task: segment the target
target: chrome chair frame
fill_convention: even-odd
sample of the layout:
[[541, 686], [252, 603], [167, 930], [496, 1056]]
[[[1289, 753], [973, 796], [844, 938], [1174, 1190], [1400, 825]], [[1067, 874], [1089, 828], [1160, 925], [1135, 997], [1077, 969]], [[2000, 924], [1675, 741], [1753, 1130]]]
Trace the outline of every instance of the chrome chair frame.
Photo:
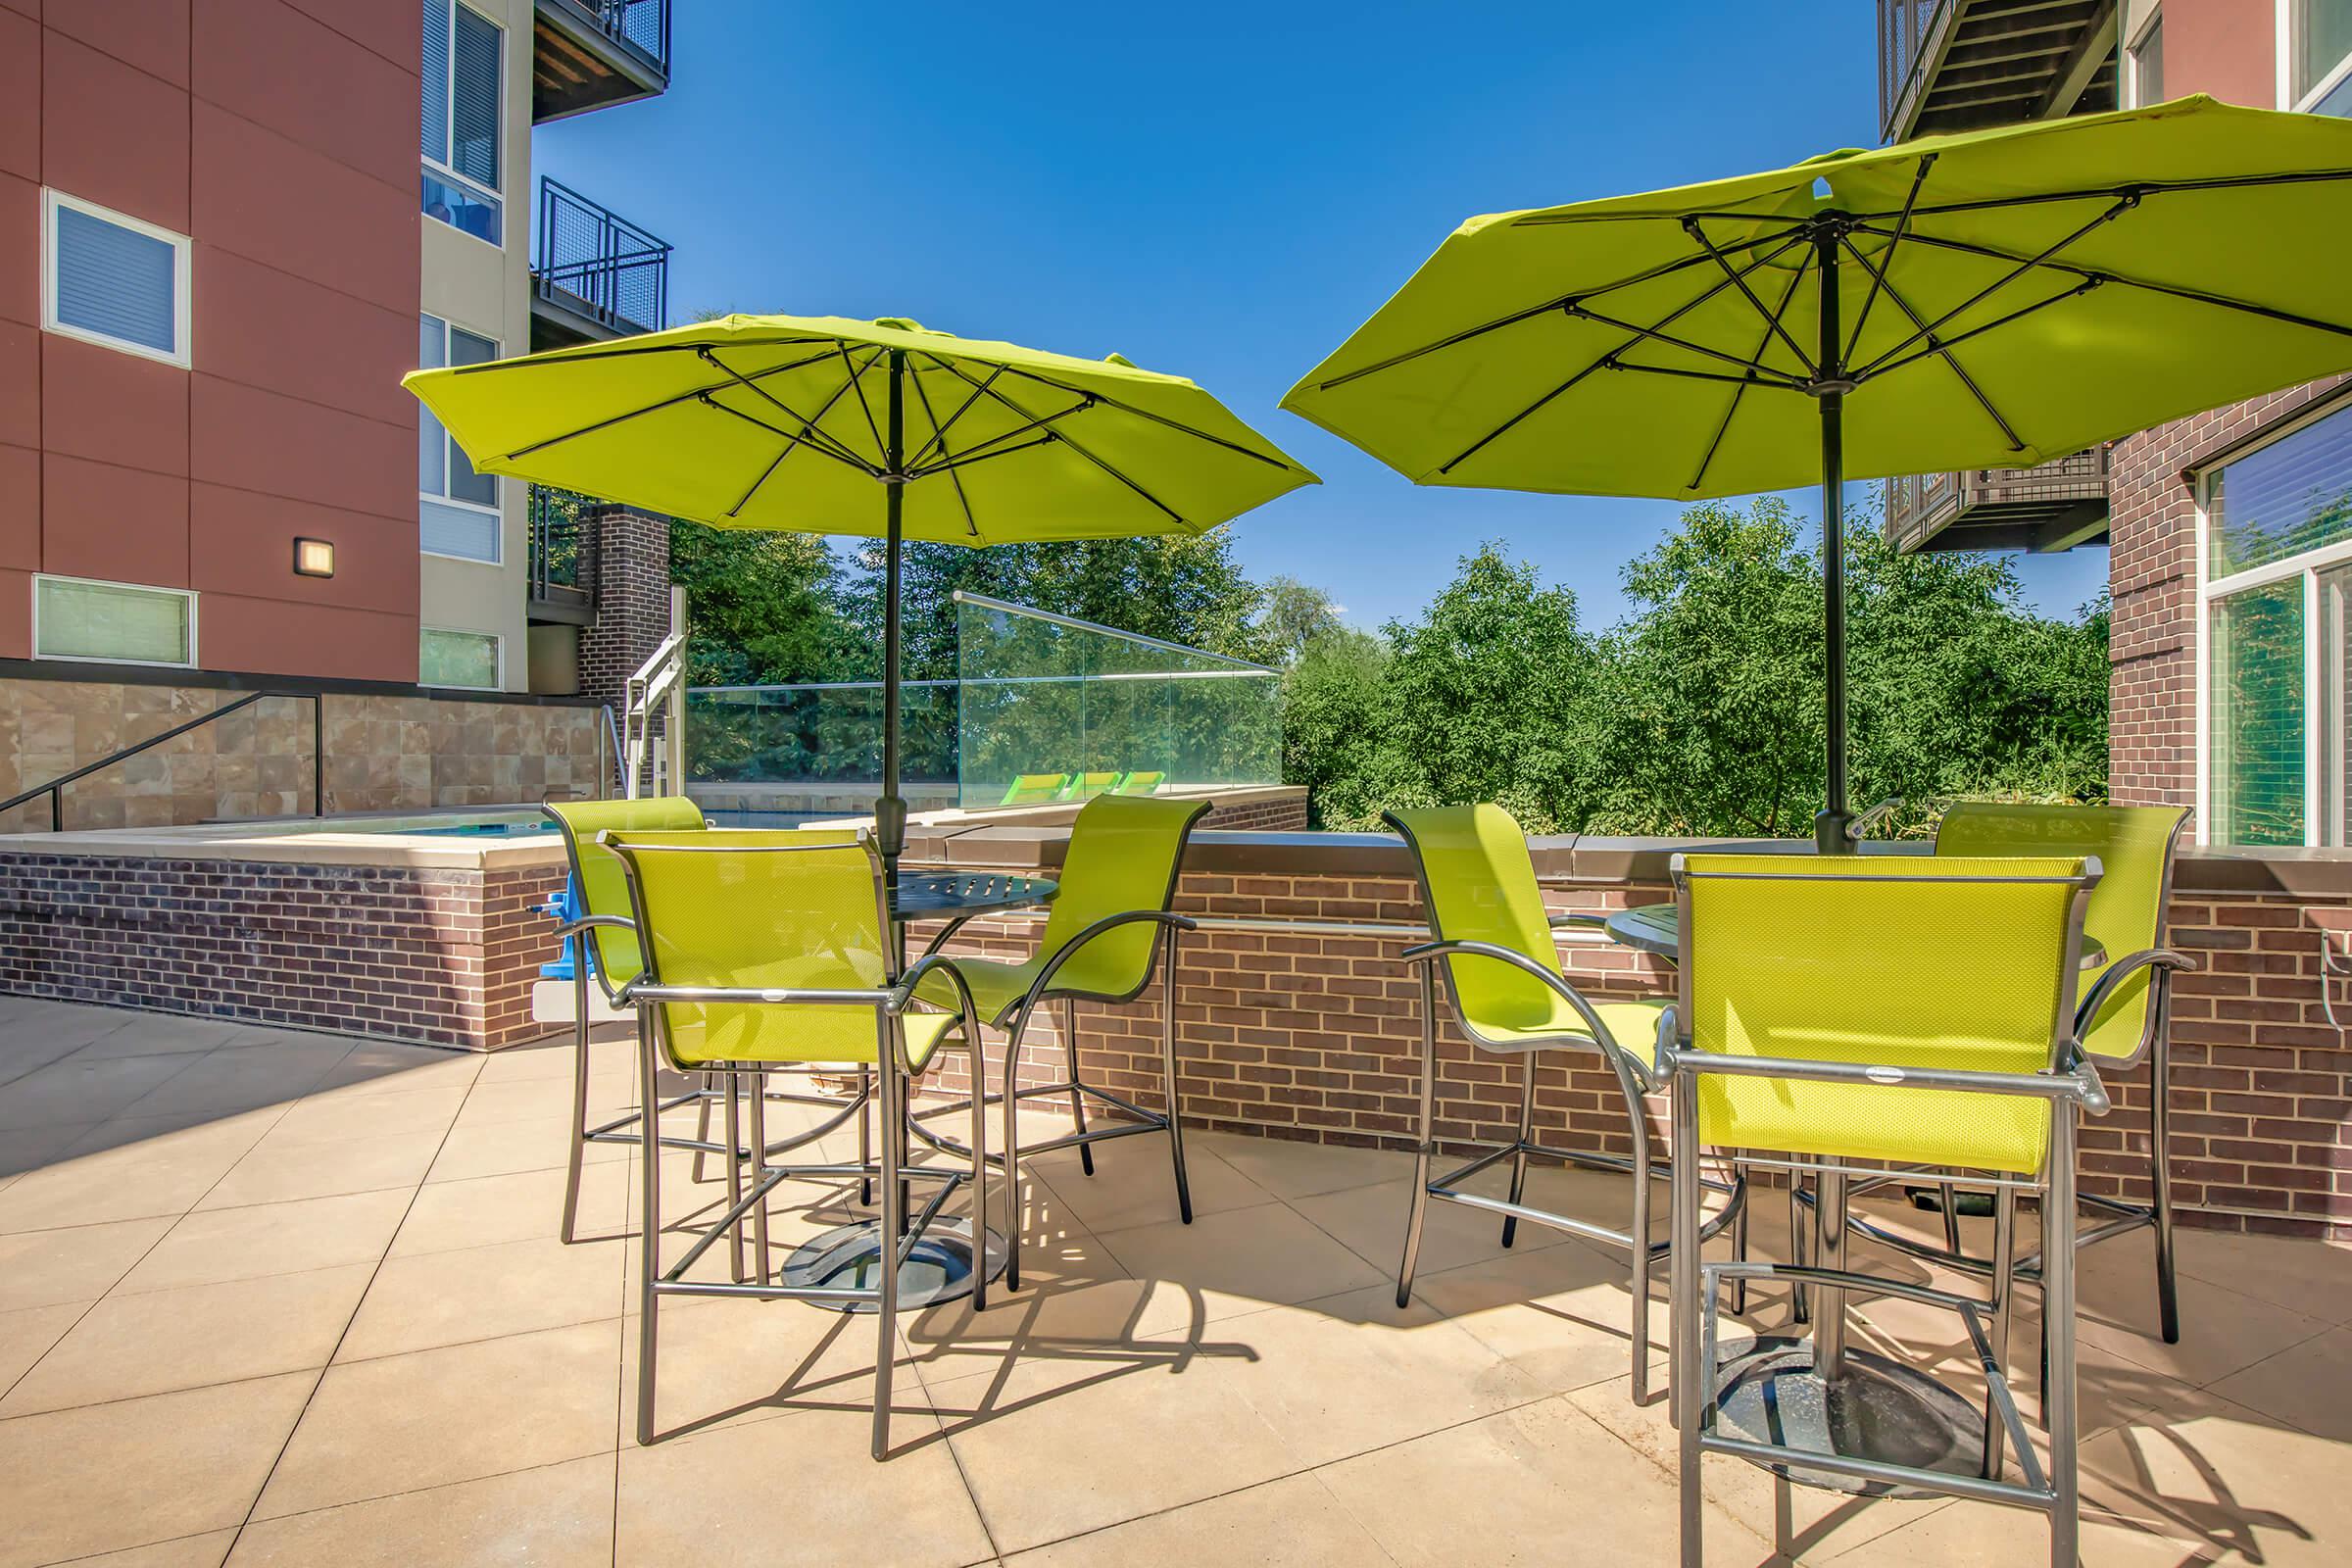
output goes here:
[[[1651, 1078], [1670, 1084], [1673, 1176], [1671, 1257], [1672, 1419], [1679, 1432], [1681, 1562], [1699, 1568], [1703, 1558], [1702, 1454], [1719, 1451], [1768, 1466], [1798, 1464], [1806, 1470], [2039, 1510], [2050, 1518], [2052, 1568], [2076, 1568], [2080, 1503], [2076, 1356], [2076, 1236], [2070, 1228], [2046, 1248], [2040, 1276], [2043, 1292], [2042, 1421], [2052, 1455], [2045, 1475], [2024, 1429], [2006, 1375], [2013, 1266], [2007, 1255], [2018, 1189], [2039, 1187], [2045, 1212], [2075, 1213], [2079, 1114], [2105, 1114], [2111, 1103], [2094, 1062], [2080, 1045], [2078, 1020], [2091, 1015], [2070, 1004], [2082, 951], [2083, 910], [2101, 870], [2092, 857], [2076, 890], [2047, 1068], [2031, 1074], [1718, 1054], [1693, 1049], [1686, 1021], [1691, 1014], [1691, 953], [1685, 952], [1677, 1001], [1662, 1018]], [[1956, 1176], [1955, 1183], [1997, 1190], [1995, 1288], [1989, 1302], [1831, 1265], [1841, 1259], [1849, 1183], [1888, 1180], [1887, 1170], [1815, 1155], [1777, 1159], [1743, 1152], [1740, 1162], [1812, 1173], [1822, 1184], [1818, 1263], [1704, 1262], [1700, 1254], [1696, 1083], [1707, 1073], [2041, 1098], [2051, 1102], [2051, 1126], [2040, 1179]], [[1960, 1314], [1987, 1385], [1982, 1475], [1966, 1476], [1724, 1436], [1717, 1431], [1718, 1289], [1738, 1280], [1780, 1281], [1821, 1293], [1821, 1321], [1814, 1326], [1814, 1367], [1825, 1379], [1838, 1376], [1844, 1352], [1843, 1296], [1858, 1289], [1944, 1307]], [[1670, 863], [1687, 935], [1690, 930], [1686, 858], [1678, 853]], [[2004, 1443], [2016, 1450], [2022, 1481], [2002, 1480]]]
[[[990, 1157], [1013, 1183], [1022, 1152], [1017, 1120], [1020, 1101], [1067, 1094], [1076, 1131], [1027, 1149], [1032, 1155], [1077, 1147], [1085, 1175], [1094, 1174], [1092, 1144], [1163, 1131], [1168, 1136], [1181, 1221], [1189, 1226], [1194, 1218], [1182, 1139], [1175, 1003], [1181, 935], [1199, 929], [1194, 918], [1166, 910], [1130, 910], [1106, 916], [1082, 929], [1044, 965], [1023, 996], [1007, 1004], [987, 1025], [1004, 1033], [1004, 1092], [988, 1092], [978, 1073], [979, 1057], [975, 1050], [974, 1104], [1004, 1106], [1004, 1153]], [[1156, 1113], [1081, 1079], [1077, 1056], [1076, 1004], [1080, 999], [1121, 1005], [1143, 994], [1159, 968], [1163, 946], [1166, 957], [1160, 1052], [1167, 1085], [1167, 1112]], [[1066, 962], [1089, 943], [1113, 930], [1144, 921], [1159, 925], [1141, 984], [1124, 995], [1054, 990], [1052, 982]], [[1020, 1087], [1016, 1073], [1024, 1034], [1042, 1004], [1056, 1000], [1063, 1003], [1062, 1038], [1069, 1077], [1046, 1084]], [[1007, 1226], [1007, 1261], [1003, 1280], [1007, 1291], [1019, 1290], [1021, 1241], [1017, 1224]], [[912, 1124], [917, 1138], [946, 1152], [966, 1156], [965, 1147], [928, 1131], [919, 1117]], [[1128, 1119], [1090, 1127], [1084, 1109], [1089, 1096]], [[963, 921], [958, 919], [938, 934], [925, 950], [924, 962], [935, 956]], [[1017, 1198], [1008, 1192], [1007, 1204], [1017, 1204]]]
[[[919, 986], [933, 971], [947, 975], [958, 996], [962, 1046], [975, 1072], [979, 1066], [979, 1025], [971, 991], [950, 956], [929, 954], [884, 987], [852, 991], [673, 986], [662, 983], [651, 942], [643, 947], [645, 967], [620, 993], [637, 1012], [640, 1073], [649, 1104], [664, 1058], [676, 1070], [760, 1078], [772, 1066], [759, 1061], [679, 1063], [668, 1048], [663, 1004], [671, 1002], [871, 1007], [877, 1024], [877, 1055], [871, 1077], [882, 1122], [878, 1158], [848, 1163], [768, 1167], [762, 1154], [748, 1191], [731, 1191], [730, 1204], [666, 1271], [661, 1266], [660, 1149], [658, 1115], [640, 1117], [640, 1322], [635, 1433], [640, 1446], [655, 1442], [659, 1300], [665, 1295], [693, 1295], [875, 1304], [877, 1347], [870, 1452], [877, 1462], [887, 1457], [900, 1271], [958, 1186], [970, 1181], [976, 1256], [971, 1299], [975, 1312], [987, 1308], [986, 1238], [988, 1233], [984, 1112], [976, 1100], [971, 1108], [973, 1146], [969, 1170], [906, 1162], [910, 1085], [922, 1070], [908, 1057], [902, 1021]], [[879, 1269], [873, 1288], [789, 1286], [768, 1281], [763, 1222], [768, 1195], [782, 1181], [798, 1177], [878, 1183], [883, 1235], [900, 1235], [891, 1267]], [[737, 1235], [748, 1212], [762, 1234], [758, 1279], [725, 1283], [687, 1280], [684, 1275], [724, 1233]], [[887, 889], [876, 874], [878, 911], [886, 966], [897, 967]], [[767, 846], [750, 850], [716, 845], [675, 848], [664, 853], [792, 854], [820, 847]], [[636, 866], [622, 854], [638, 929], [648, 926]], [[908, 1183], [919, 1180], [940, 1184], [910, 1222]]]
[[[1421, 1052], [1414, 1182], [1396, 1298], [1398, 1307], [1409, 1305], [1428, 1202], [1432, 1198], [1503, 1215], [1502, 1246], [1511, 1248], [1521, 1219], [1626, 1251], [1631, 1261], [1631, 1393], [1637, 1403], [1647, 1400], [1652, 1262], [1671, 1243], [1650, 1241], [1650, 1185], [1673, 1174], [1653, 1163], [1643, 1094], [1656, 1087], [1643, 1063], [1619, 1044], [1587, 998], [1562, 974], [1511, 949], [1482, 942], [1440, 940], [1405, 948], [1399, 957], [1418, 972], [1421, 988]], [[1569, 1033], [1504, 1047], [1488, 1043], [1464, 1020], [1463, 1031], [1476, 1049], [1495, 1054], [1521, 1055], [1522, 1091], [1515, 1138], [1510, 1142], [1455, 1141], [1484, 1153], [1433, 1180], [1437, 1041], [1435, 973], [1442, 959], [1472, 956], [1508, 963], [1538, 978], [1570, 1004], [1591, 1031], [1591, 1039]], [[1630, 1159], [1595, 1152], [1557, 1148], [1538, 1142], [1533, 1133], [1535, 1063], [1540, 1051], [1569, 1049], [1599, 1054], [1612, 1070], [1626, 1107], [1635, 1152]], [[1634, 1177], [1630, 1224], [1623, 1232], [1523, 1202], [1529, 1155]], [[1738, 1173], [1729, 1181], [1704, 1178], [1705, 1187], [1726, 1197], [1722, 1207], [1702, 1226], [1702, 1239], [1711, 1239], [1732, 1226], [1737, 1255], [1745, 1254], [1745, 1179]], [[1454, 1190], [1456, 1185], [1507, 1157], [1511, 1162], [1509, 1197], [1505, 1200]], [[1588, 923], [1582, 915], [1554, 915], [1550, 927]], [[1462, 1011], [1447, 969], [1447, 987], [1458, 1020]]]

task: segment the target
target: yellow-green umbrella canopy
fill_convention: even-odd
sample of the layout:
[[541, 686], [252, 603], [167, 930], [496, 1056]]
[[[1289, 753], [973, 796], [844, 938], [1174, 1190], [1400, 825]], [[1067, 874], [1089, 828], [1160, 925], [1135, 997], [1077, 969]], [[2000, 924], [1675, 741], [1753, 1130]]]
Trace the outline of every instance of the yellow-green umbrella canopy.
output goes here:
[[[718, 526], [885, 537], [891, 494], [902, 491], [904, 538], [969, 545], [1200, 532], [1316, 478], [1189, 379], [1140, 369], [1122, 359], [1091, 360], [927, 330], [908, 320], [739, 315], [640, 336], [482, 365], [412, 372], [404, 382], [450, 430], [479, 471], [524, 478]], [[889, 416], [895, 393], [904, 424], [894, 455]]]
[[904, 538], [965, 545], [1198, 533], [1317, 478], [1188, 379], [1143, 370], [1118, 356], [1098, 362], [929, 330], [910, 320], [738, 315], [656, 333], [488, 364], [415, 371], [403, 379], [484, 472], [519, 477], [718, 526], [881, 537], [887, 540], [882, 782], [876, 816], [883, 857], [894, 884], [906, 816], [899, 776], [900, 551]]
[[1287, 395], [1283, 405], [1368, 451], [1418, 483], [1691, 499], [1823, 483], [1830, 697], [1830, 802], [1817, 842], [1846, 848], [1840, 514], [1842, 478], [2037, 464], [2169, 419], [2351, 368], [2352, 121], [2235, 108], [2198, 97], [2147, 108], [1833, 153], [1790, 168], [1657, 192], [1469, 220], [1384, 307]]

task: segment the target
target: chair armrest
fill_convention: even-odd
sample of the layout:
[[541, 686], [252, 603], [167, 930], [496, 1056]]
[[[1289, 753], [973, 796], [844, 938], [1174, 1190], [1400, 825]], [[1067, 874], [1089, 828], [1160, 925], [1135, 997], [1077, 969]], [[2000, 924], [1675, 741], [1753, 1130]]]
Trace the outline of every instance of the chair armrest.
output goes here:
[[1660, 1066], [1690, 1075], [1744, 1076], [1893, 1087], [1903, 1087], [2075, 1101], [2097, 1115], [2109, 1106], [2103, 1085], [2081, 1053], [2075, 1054], [2073, 1070], [2065, 1073], [1997, 1073], [1964, 1069], [1724, 1054], [1704, 1051], [1661, 1048]]
[[2188, 956], [2171, 949], [2149, 949], [2139, 951], [2112, 963], [2079, 1004], [2075, 1023], [2077, 1037], [2084, 1035], [2124, 981], [2141, 969], [2157, 970], [2155, 983], [2162, 984], [2172, 972], [2194, 971], [2198, 966]]
[[1511, 949], [1477, 941], [1438, 941], [1405, 948], [1399, 957], [1408, 964], [1421, 964], [1455, 956], [1477, 956], [1504, 962], [1542, 981], [1570, 1004], [1610, 1058], [1624, 1062], [1639, 1080], [1651, 1088], [1649, 1068], [1617, 1042], [1588, 999], [1558, 971]]
[[[634, 932], [636, 928], [634, 920], [622, 916], [590, 914], [582, 916], [562, 926], [556, 934], [559, 940], [569, 940], [597, 927], [610, 927]], [[625, 986], [617, 989], [611, 984], [601, 961], [590, 962], [588, 950], [591, 945], [583, 939], [578, 945], [579, 950], [574, 961], [587, 964], [607, 998], [609, 1004], [616, 1007], [624, 1004]]]
[[1021, 1000], [1017, 1009], [1024, 1018], [1047, 993], [1054, 978], [1070, 957], [1088, 943], [1115, 929], [1140, 922], [1156, 922], [1172, 933], [1197, 931], [1198, 921], [1189, 916], [1162, 910], [1133, 910], [1106, 916], [1085, 927], [1047, 961]]
[[[924, 980], [934, 973], [946, 974], [956, 994], [967, 1051], [974, 1054], [975, 1094], [986, 1087], [980, 1084], [977, 1054], [980, 1043], [980, 1026], [973, 993], [956, 961], [947, 956], [929, 952], [907, 969], [892, 992], [893, 1000], [886, 1009], [896, 1017], [919, 999], [914, 995]], [[901, 1065], [911, 1076], [915, 1070], [912, 1063], [904, 1054], [903, 1030], [899, 1036], [902, 1051]]]
[[1607, 916], [1590, 911], [1569, 911], [1551, 914], [1547, 920], [1547, 925], [1554, 930], [1569, 926], [1588, 926], [1597, 928], [1606, 928]]

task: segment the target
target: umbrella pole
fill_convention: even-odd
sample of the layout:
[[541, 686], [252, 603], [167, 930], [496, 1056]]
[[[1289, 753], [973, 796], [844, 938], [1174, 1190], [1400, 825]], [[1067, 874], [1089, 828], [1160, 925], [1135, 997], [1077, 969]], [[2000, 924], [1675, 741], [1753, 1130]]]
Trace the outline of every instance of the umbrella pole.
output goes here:
[[905, 847], [906, 808], [901, 790], [900, 752], [900, 685], [903, 544], [902, 519], [905, 477], [901, 471], [904, 440], [903, 350], [889, 352], [885, 491], [887, 527], [886, 533], [882, 780], [875, 820], [887, 887], [897, 888], [898, 863]]
[[1844, 376], [1841, 361], [1837, 266], [1838, 235], [1826, 227], [1816, 238], [1816, 259], [1820, 281], [1818, 370], [1814, 388], [1821, 423], [1823, 562], [1825, 585], [1825, 667], [1827, 696], [1827, 805], [1814, 820], [1817, 854], [1852, 854], [1854, 849], [1848, 801], [1842, 511], [1842, 399], [1853, 383]]

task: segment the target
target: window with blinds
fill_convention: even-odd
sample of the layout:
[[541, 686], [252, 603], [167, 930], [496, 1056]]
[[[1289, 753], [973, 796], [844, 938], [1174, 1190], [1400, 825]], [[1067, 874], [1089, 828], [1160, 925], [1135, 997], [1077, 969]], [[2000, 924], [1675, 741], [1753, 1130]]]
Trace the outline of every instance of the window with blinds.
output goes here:
[[503, 244], [503, 211], [499, 193], [502, 174], [503, 29], [457, 0], [425, 0], [422, 8], [421, 209], [425, 215], [492, 244]]
[[[430, 410], [419, 407], [420, 548], [426, 553], [496, 564], [502, 560], [498, 479], [478, 472]], [[419, 368], [429, 368], [484, 363], [499, 358], [499, 345], [493, 340], [426, 314], [420, 314]]]
[[183, 367], [189, 364], [191, 243], [187, 237], [50, 189], [43, 196], [43, 325], [52, 331]]
[[33, 643], [35, 658], [188, 666], [195, 662], [195, 595], [183, 591], [40, 575], [34, 579]]

